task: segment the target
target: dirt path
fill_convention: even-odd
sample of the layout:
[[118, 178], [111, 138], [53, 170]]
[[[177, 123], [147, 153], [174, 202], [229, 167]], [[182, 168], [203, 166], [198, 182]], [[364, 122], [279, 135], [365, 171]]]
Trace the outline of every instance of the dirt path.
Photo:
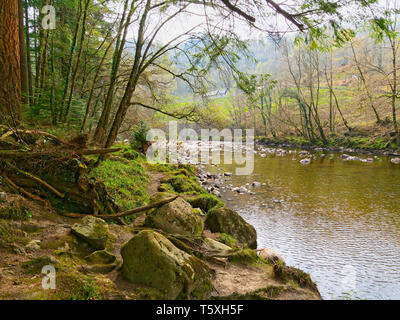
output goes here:
[[165, 178], [165, 174], [163, 173], [159, 173], [149, 172], [150, 176], [150, 181], [148, 185], [147, 191], [149, 195], [150, 196], [151, 196], [158, 192], [158, 188], [160, 187], [162, 178]]

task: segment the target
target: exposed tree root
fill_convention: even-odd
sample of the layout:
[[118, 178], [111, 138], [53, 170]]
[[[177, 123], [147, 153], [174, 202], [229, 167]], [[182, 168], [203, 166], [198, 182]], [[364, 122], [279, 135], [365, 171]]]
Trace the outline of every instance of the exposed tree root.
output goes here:
[[46, 182], [32, 174], [17, 168], [17, 167], [6, 161], [6, 164], [10, 167], [14, 169], [18, 172], [37, 182], [45, 187], [49, 190], [51, 191], [59, 197], [64, 199], [65, 195], [61, 193], [53, 187]]
[[[100, 217], [106, 220], [114, 220], [119, 219], [126, 216], [147, 211], [151, 209], [157, 208], [169, 203], [177, 199], [180, 196], [175, 196], [168, 199], [166, 199], [156, 203], [144, 206], [130, 210], [116, 214], [110, 215], [103, 215]], [[88, 216], [87, 214], [66, 213], [62, 214], [67, 217], [74, 218], [82, 218]]]
[[49, 201], [44, 200], [41, 198], [30, 193], [21, 187], [17, 186], [4, 172], [0, 172], [0, 174], [10, 187], [20, 193], [35, 201], [41, 202], [43, 204], [48, 208], [51, 209], [53, 209]]

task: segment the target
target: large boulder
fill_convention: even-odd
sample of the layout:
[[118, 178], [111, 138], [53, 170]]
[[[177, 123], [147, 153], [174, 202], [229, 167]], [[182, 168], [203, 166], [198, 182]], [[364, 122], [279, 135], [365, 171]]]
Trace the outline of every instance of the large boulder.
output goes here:
[[76, 236], [89, 244], [93, 249], [98, 250], [105, 250], [107, 242], [109, 238], [109, 229], [107, 223], [103, 220], [99, 218], [91, 216], [86, 216], [88, 217], [83, 218], [81, 222], [77, 223], [72, 226], [72, 231]]
[[255, 228], [245, 221], [239, 214], [232, 210], [225, 207], [214, 210], [210, 212], [206, 219], [205, 224], [206, 228], [213, 232], [226, 233], [230, 235], [243, 245], [247, 246], [248, 248], [255, 249], [257, 248], [257, 234]]
[[[204, 227], [204, 223], [198, 211], [193, 209], [191, 205], [182, 198], [177, 198], [177, 199], [149, 213], [145, 221], [145, 226], [162, 230], [167, 233], [174, 234], [178, 234], [192, 236], [199, 236], [202, 234]], [[159, 193], [152, 197], [151, 202], [158, 202], [174, 196], [174, 195], [166, 193]]]
[[197, 258], [177, 248], [165, 236], [151, 230], [142, 231], [121, 247], [121, 254], [123, 258], [122, 275], [128, 280], [134, 283], [146, 285], [159, 290], [165, 299], [204, 299], [212, 289], [212, 272], [207, 265]]

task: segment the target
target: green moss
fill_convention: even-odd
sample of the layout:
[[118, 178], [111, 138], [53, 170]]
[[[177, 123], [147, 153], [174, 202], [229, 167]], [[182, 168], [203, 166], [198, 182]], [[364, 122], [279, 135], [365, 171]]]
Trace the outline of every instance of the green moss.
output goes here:
[[148, 165], [150, 170], [154, 172], [158, 172], [165, 173], [166, 177], [162, 180], [159, 189], [160, 192], [171, 192], [187, 194], [205, 194], [206, 192], [200, 185], [198, 180], [196, 176], [196, 170], [194, 166], [190, 165], [185, 165], [181, 164], [177, 165], [171, 164], [151, 164], [153, 165]]
[[229, 257], [229, 261], [233, 263], [248, 264], [253, 264], [261, 261], [255, 250], [247, 249], [242, 249], [244, 250], [239, 250]]
[[11, 200], [6, 203], [4, 203], [0, 204], [0, 219], [17, 220], [27, 220], [31, 218], [32, 217], [32, 213], [29, 209], [24, 203], [24, 200], [20, 198], [16, 198]]
[[289, 282], [293, 281], [303, 288], [307, 288], [319, 294], [316, 284], [312, 281], [310, 275], [299, 269], [292, 267], [287, 266], [282, 263], [275, 263], [273, 266], [273, 270], [276, 277], [277, 278], [282, 281]]
[[147, 187], [149, 179], [147, 174], [140, 160], [130, 160], [129, 163], [125, 163], [109, 159], [104, 161], [90, 173], [90, 177], [95, 177], [100, 180], [105, 184], [108, 193], [114, 198], [116, 203], [121, 209], [123, 211], [144, 205], [149, 199], [147, 192]]
[[238, 247], [239, 247], [239, 244], [237, 240], [230, 235], [225, 233], [223, 233], [218, 237], [218, 241], [229, 246], [233, 248]]
[[205, 213], [207, 213], [214, 209], [216, 209], [224, 206], [223, 202], [213, 195], [209, 194], [204, 194], [192, 199], [188, 199], [187, 201], [191, 204], [193, 208], [199, 208]]
[[24, 269], [25, 273], [35, 275], [41, 274], [42, 270], [43, 267], [47, 265], [54, 265], [58, 264], [58, 261], [52, 257], [48, 256], [43, 256], [45, 257], [39, 257], [22, 263], [22, 268]]
[[94, 252], [85, 258], [89, 263], [94, 264], [111, 264], [116, 262], [116, 257], [112, 254], [108, 252], [105, 250], [100, 250]]
[[26, 234], [22, 231], [18, 229], [13, 228], [8, 225], [7, 221], [3, 220], [0, 220], [0, 247], [4, 246], [5, 247], [9, 249], [12, 249], [12, 245], [16, 243], [20, 244], [25, 245], [29, 243], [30, 239], [26, 237]]
[[172, 186], [166, 183], [162, 183], [162, 185], [161, 183], [158, 189], [159, 192], [175, 192]]
[[205, 189], [201, 188], [198, 182], [192, 178], [187, 176], [183, 174], [179, 174], [179, 175], [171, 177], [162, 181], [164, 183], [168, 184], [172, 187], [175, 192], [179, 193], [192, 194], [196, 194], [205, 193]]
[[211, 270], [199, 259], [177, 248], [173, 243], [163, 236], [151, 230], [146, 230], [141, 232], [132, 239], [122, 246], [121, 252], [124, 262], [122, 268], [122, 273], [126, 279], [132, 282], [152, 287], [162, 291], [164, 299], [174, 299], [205, 298], [212, 285], [211, 282]]

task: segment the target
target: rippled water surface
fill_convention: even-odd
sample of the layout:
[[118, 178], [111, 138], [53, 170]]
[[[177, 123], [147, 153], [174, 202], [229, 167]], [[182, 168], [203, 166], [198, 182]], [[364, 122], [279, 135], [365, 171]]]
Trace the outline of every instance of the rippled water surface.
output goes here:
[[[290, 154], [282, 157], [271, 155], [263, 158], [256, 154], [254, 161], [254, 173], [249, 176], [232, 176], [224, 183], [240, 186], [256, 181], [267, 184], [256, 189], [248, 187], [256, 195], [240, 195], [230, 190], [223, 191], [222, 196], [229, 206], [237, 210], [258, 231], [258, 246], [271, 248], [280, 253], [288, 264], [309, 272], [319, 288], [324, 299], [400, 299], [400, 165], [392, 165], [386, 157], [376, 158], [373, 163], [364, 163], [360, 161], [344, 161], [336, 154], [328, 154], [324, 158], [317, 154], [310, 165], [301, 165], [299, 156]], [[234, 164], [210, 168], [212, 172], [234, 171]]]

